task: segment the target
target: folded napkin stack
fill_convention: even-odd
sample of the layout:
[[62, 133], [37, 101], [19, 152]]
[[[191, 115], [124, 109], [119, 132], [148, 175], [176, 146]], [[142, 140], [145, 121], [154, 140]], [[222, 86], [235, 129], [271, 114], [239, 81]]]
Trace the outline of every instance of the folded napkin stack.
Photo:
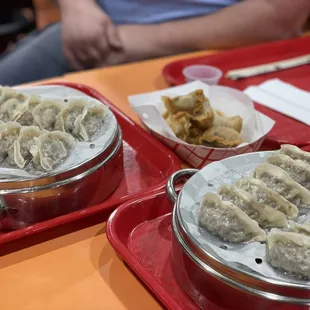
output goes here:
[[298, 88], [279, 79], [271, 79], [257, 86], [250, 86], [243, 91], [254, 101], [269, 108], [295, 119], [309, 126], [310, 126], [310, 92], [305, 91]]

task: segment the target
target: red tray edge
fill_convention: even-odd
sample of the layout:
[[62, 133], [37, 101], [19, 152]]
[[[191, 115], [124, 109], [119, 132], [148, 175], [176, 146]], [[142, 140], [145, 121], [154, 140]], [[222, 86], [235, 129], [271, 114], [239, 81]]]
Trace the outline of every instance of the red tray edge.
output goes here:
[[192, 57], [184, 57], [184, 58], [169, 62], [169, 63], [165, 65], [162, 71], [163, 76], [165, 80], [173, 86], [182, 85], [179, 81], [172, 77], [170, 77], [168, 73], [169, 67], [174, 65], [180, 62], [190, 60], [188, 59], [195, 60], [210, 56], [215, 56], [215, 55], [219, 57], [224, 54], [227, 53], [242, 51], [250, 52], [258, 48], [264, 48], [267, 46], [274, 46], [283, 44], [283, 42], [295, 44], [293, 43], [296, 42], [300, 40], [309, 40], [309, 37], [305, 36], [306, 37], [300, 37], [289, 39], [273, 41], [274, 42], [268, 42], [247, 46], [239, 47], [231, 49], [225, 50], [221, 50], [217, 51], [212, 54], [203, 55]]
[[[137, 193], [119, 200], [119, 202], [103, 208], [99, 204], [79, 210], [48, 220], [23, 228], [14, 231], [6, 232], [0, 235], [0, 245], [15, 241], [24, 237], [33, 235], [37, 233], [46, 231], [59, 226], [74, 222], [101, 212], [107, 212], [115, 207], [120, 205], [126, 201], [132, 200], [136, 200], [141, 196], [149, 195], [162, 189], [166, 184], [166, 180], [164, 180], [143, 193]], [[126, 119], [142, 135], [146, 137], [154, 143], [160, 148], [167, 149], [171, 162], [171, 172], [181, 169], [181, 162], [179, 158], [165, 146], [157, 140], [149, 133], [137, 124], [130, 118], [124, 114], [106, 98], [99, 92], [93, 88], [84, 84], [67, 82], [55, 82], [38, 84], [44, 86], [53, 85], [66, 86], [80, 91], [107, 104], [113, 112]]]
[[117, 232], [114, 227], [114, 221], [118, 221], [119, 216], [121, 216], [123, 210], [130, 205], [152, 199], [156, 198], [157, 196], [165, 194], [165, 190], [163, 190], [151, 195], [147, 194], [135, 200], [133, 199], [124, 203], [116, 209], [112, 213], [109, 218], [106, 225], [106, 232], [107, 238], [110, 243], [114, 249], [120, 256], [122, 260], [130, 266], [130, 268], [138, 277], [151, 291], [155, 293], [156, 298], [161, 302], [169, 309], [180, 309], [180, 306], [154, 278], [147, 272], [145, 270], [144, 266], [133, 256], [129, 250], [121, 241], [118, 237]]
[[[186, 57], [178, 60], [172, 61], [165, 65], [162, 70], [162, 74], [164, 78], [170, 85], [174, 86], [183, 85], [178, 79], [174, 77], [169, 73], [170, 67], [175, 65], [184, 61], [192, 60], [193, 61], [207, 57], [220, 57], [228, 53], [235, 52], [239, 52], [239, 51], [251, 53], [251, 51], [258, 49], [256, 48], [262, 49], [269, 46], [273, 46], [282, 45], [284, 41], [287, 44], [291, 43], [292, 44], [301, 40], [309, 40], [309, 37], [305, 36], [304, 37], [300, 37], [289, 39], [275, 41], [262, 43], [249, 46], [235, 48], [228, 50], [220, 50], [217, 52], [210, 54], [191, 57]], [[287, 144], [287, 142], [272, 136], [267, 136], [264, 141], [263, 145], [270, 148], [279, 148], [283, 144]], [[303, 147], [309, 144], [310, 141], [305, 142], [301, 141], [298, 141], [294, 144], [299, 147]]]

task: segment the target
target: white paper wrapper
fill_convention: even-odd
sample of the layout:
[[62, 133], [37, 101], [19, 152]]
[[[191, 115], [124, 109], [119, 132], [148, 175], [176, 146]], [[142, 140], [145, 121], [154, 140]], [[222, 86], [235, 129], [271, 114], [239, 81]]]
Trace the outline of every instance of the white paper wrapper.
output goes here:
[[[250, 175], [258, 164], [263, 163], [272, 152], [259, 152], [257, 153], [247, 154], [226, 159], [222, 161], [213, 163], [196, 173], [184, 186], [181, 192], [180, 207], [181, 217], [188, 233], [193, 236], [201, 247], [223, 261], [229, 262], [229, 265], [244, 271], [254, 271], [267, 277], [279, 280], [289, 280], [295, 283], [310, 283], [310, 281], [297, 280], [282, 273], [271, 267], [267, 262], [265, 256], [265, 245], [258, 242], [247, 244], [233, 245], [220, 240], [209, 233], [198, 225], [198, 214], [200, 207], [200, 203], [204, 195], [208, 192], [216, 192], [222, 183], [229, 184], [234, 184], [237, 180], [243, 176]], [[306, 220], [303, 215], [295, 221], [302, 223]], [[255, 260], [257, 258], [263, 259], [261, 264], [257, 264]], [[224, 245], [227, 247], [227, 250], [219, 248]], [[309, 211], [306, 217], [310, 216]]]
[[[77, 141], [69, 157], [51, 172], [39, 172], [35, 175], [29, 173], [21, 169], [4, 168], [0, 167], [0, 178], [2, 179], [13, 178], [11, 179], [36, 178], [50, 174], [60, 173], [85, 162], [95, 157], [111, 144], [113, 137], [117, 128], [117, 122], [115, 117], [111, 111], [107, 107], [102, 133], [96, 140], [89, 142], [81, 142]], [[36, 94], [42, 97], [62, 99], [75, 98], [84, 98], [93, 104], [103, 104], [100, 101], [88, 96], [81, 92], [71, 88], [62, 86], [36, 86], [38, 87], [24, 88], [16, 88], [19, 92], [26, 94]], [[92, 149], [90, 146], [92, 143]]]
[[[268, 132], [271, 130], [275, 123], [272, 119], [255, 110], [253, 103], [249, 97], [240, 91], [231, 88], [220, 86], [210, 86], [199, 81], [195, 81], [184, 85], [170, 88], [155, 92], [129, 96], [128, 99], [130, 104], [140, 117], [143, 122], [152, 133], [165, 144], [172, 149], [184, 160], [195, 167], [200, 168], [211, 162], [235, 155], [251, 152], [258, 150]], [[165, 111], [165, 107], [161, 100], [161, 96], [165, 95], [172, 97], [180, 95], [185, 95], [197, 89], [202, 89], [210, 101], [212, 107], [223, 112], [228, 116], [233, 116], [240, 115], [243, 119], [243, 128], [241, 132], [244, 142], [236, 148], [214, 148], [202, 146], [196, 146], [188, 144], [175, 136], [171, 129], [162, 116]]]

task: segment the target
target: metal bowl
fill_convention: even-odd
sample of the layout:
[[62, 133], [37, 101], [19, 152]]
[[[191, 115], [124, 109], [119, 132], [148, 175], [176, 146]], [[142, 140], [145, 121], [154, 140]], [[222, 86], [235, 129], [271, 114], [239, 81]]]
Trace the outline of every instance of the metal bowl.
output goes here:
[[123, 176], [123, 165], [122, 134], [118, 123], [108, 145], [98, 154], [94, 157], [83, 163], [75, 166], [68, 170], [57, 174], [51, 174], [35, 179], [24, 179], [20, 181], [0, 180], [0, 230], [7, 230], [18, 229], [45, 220], [102, 202], [116, 190]]
[[[172, 251], [171, 256], [173, 269], [176, 277], [180, 285], [184, 290], [201, 309], [206, 309], [207, 305], [211, 301], [225, 309], [261, 309], [265, 310], [274, 309], [309, 309], [310, 303], [310, 286], [302, 283], [302, 281], [281, 281], [266, 277], [257, 273], [241, 270], [226, 262], [221, 261], [211, 253], [201, 248], [194, 238], [188, 232], [181, 217], [180, 208], [180, 204], [183, 188], [178, 196], [175, 190], [175, 184], [182, 179], [191, 177], [199, 171], [195, 169], [186, 169], [177, 172], [171, 176], [167, 183], [166, 190], [168, 198], [174, 203], [173, 216], [173, 230]], [[208, 169], [207, 165], [204, 169]], [[191, 182], [190, 178], [187, 182]]]

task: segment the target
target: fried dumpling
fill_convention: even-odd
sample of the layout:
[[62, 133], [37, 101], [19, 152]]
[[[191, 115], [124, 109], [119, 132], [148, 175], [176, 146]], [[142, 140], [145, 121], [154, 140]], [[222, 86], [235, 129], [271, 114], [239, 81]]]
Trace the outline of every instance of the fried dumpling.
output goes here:
[[36, 138], [40, 136], [43, 132], [36, 126], [31, 126], [27, 127], [21, 127], [20, 133], [18, 137], [11, 146], [8, 151], [8, 158], [7, 160], [10, 165], [15, 165], [22, 169], [25, 167], [26, 163], [30, 161], [32, 157], [30, 152], [30, 148], [35, 144]]
[[33, 115], [35, 124], [39, 126], [42, 130], [44, 129], [50, 131], [54, 130], [55, 128], [56, 118], [60, 111], [64, 108], [65, 104], [62, 100], [58, 99], [48, 99], [44, 98], [46, 99], [41, 99], [41, 101], [33, 110]]
[[305, 162], [310, 165], [310, 153], [302, 150], [297, 147], [298, 146], [288, 145], [281, 145], [280, 153], [283, 154], [287, 155], [293, 159], [296, 160], [301, 160]]
[[74, 127], [73, 134], [80, 139], [84, 141], [92, 141], [100, 132], [102, 128], [105, 116], [106, 110], [105, 106], [100, 104], [95, 104], [97, 105], [88, 106], [84, 108], [82, 114], [77, 117], [74, 123]]
[[33, 157], [33, 164], [37, 169], [47, 171], [51, 171], [65, 159], [69, 156], [74, 145], [75, 139], [69, 134], [64, 132], [58, 131], [54, 131], [52, 132], [48, 132], [41, 135], [35, 140], [35, 144], [30, 148], [30, 152]]
[[21, 112], [20, 110], [18, 114], [16, 117], [15, 121], [19, 123], [23, 126], [29, 126], [34, 124], [34, 120], [33, 111], [36, 106], [40, 104], [40, 97], [36, 95], [32, 94], [30, 95], [29, 96], [25, 107]]
[[84, 109], [88, 104], [86, 100], [84, 99], [69, 99], [69, 100], [66, 107], [60, 112], [56, 118], [56, 123], [55, 127], [57, 131], [58, 130], [66, 132], [72, 134], [74, 130], [74, 124], [78, 116], [81, 115]]
[[201, 112], [190, 118], [191, 127], [194, 128], [205, 130], [209, 128], [213, 125], [214, 119], [214, 113], [212, 109], [209, 104], [210, 103], [206, 103], [205, 106]]
[[235, 147], [242, 143], [243, 142], [242, 137], [238, 132], [233, 129], [225, 127], [219, 127], [212, 127], [204, 132], [204, 133], [200, 139], [201, 144], [207, 146], [212, 146], [220, 148], [228, 148]]
[[175, 122], [186, 119], [188, 123], [186, 127], [192, 128], [203, 129], [207, 129], [212, 126], [214, 117], [214, 113], [207, 98], [204, 95], [202, 90], [197, 90], [187, 95], [183, 96], [179, 96], [174, 98], [163, 96], [162, 99], [166, 107], [166, 111], [163, 116], [167, 120], [168, 124], [174, 123], [175, 128], [176, 126]]
[[246, 191], [258, 202], [278, 210], [285, 214], [288, 219], [293, 219], [297, 217], [298, 213], [298, 208], [286, 199], [281, 196], [273, 190], [269, 188], [260, 180], [253, 178], [249, 177], [245, 177], [238, 180], [236, 184], [237, 187]]
[[187, 95], [183, 95], [172, 98], [171, 98], [167, 96], [162, 96], [161, 98], [167, 110], [168, 115], [169, 114], [174, 114], [178, 112], [187, 112], [191, 114], [191, 115], [195, 115], [201, 111], [204, 105], [204, 104], [207, 100], [204, 94], [203, 90], [199, 89], [192, 92]]
[[267, 262], [272, 266], [283, 271], [296, 276], [306, 279], [310, 279], [310, 237], [305, 236], [300, 234], [289, 232], [276, 231], [271, 233], [267, 236], [266, 249], [266, 254]]
[[310, 208], [310, 192], [305, 188], [293, 180], [285, 171], [278, 167], [270, 164], [262, 164], [257, 166], [254, 172], [254, 177], [263, 181], [268, 187], [272, 189], [299, 208]]
[[213, 126], [216, 127], [225, 127], [233, 129], [238, 132], [240, 133], [242, 129], [243, 121], [241, 117], [239, 116], [228, 117], [223, 113], [219, 111], [215, 111], [214, 115], [214, 119]]
[[199, 222], [201, 226], [212, 234], [220, 238], [225, 241], [235, 243], [249, 242], [260, 241], [264, 241], [266, 237], [264, 231], [258, 226], [257, 222], [253, 221], [247, 214], [230, 202], [226, 201], [222, 201], [219, 195], [212, 193], [207, 193], [203, 198], [200, 209], [199, 218]]
[[298, 233], [306, 236], [310, 237], [310, 224], [305, 224], [291, 223], [289, 226], [289, 230], [292, 232]]
[[176, 136], [181, 139], [187, 142], [187, 137], [189, 136], [190, 122], [190, 116], [187, 112], [180, 117], [179, 115], [172, 115], [168, 118], [166, 119], [167, 123], [170, 127]]
[[271, 227], [282, 228], [287, 227], [288, 225], [285, 215], [281, 212], [277, 210], [266, 205], [260, 203], [254, 200], [249, 193], [235, 186], [225, 184], [220, 187], [219, 192], [220, 195], [224, 201], [228, 201], [232, 203], [246, 213], [251, 219], [256, 221], [260, 227], [265, 228], [273, 228]]
[[310, 190], [310, 165], [300, 160], [294, 160], [290, 157], [288, 155], [282, 154], [276, 154], [267, 158], [267, 163], [280, 167], [282, 169], [287, 172], [290, 177], [295, 181], [307, 189]]

